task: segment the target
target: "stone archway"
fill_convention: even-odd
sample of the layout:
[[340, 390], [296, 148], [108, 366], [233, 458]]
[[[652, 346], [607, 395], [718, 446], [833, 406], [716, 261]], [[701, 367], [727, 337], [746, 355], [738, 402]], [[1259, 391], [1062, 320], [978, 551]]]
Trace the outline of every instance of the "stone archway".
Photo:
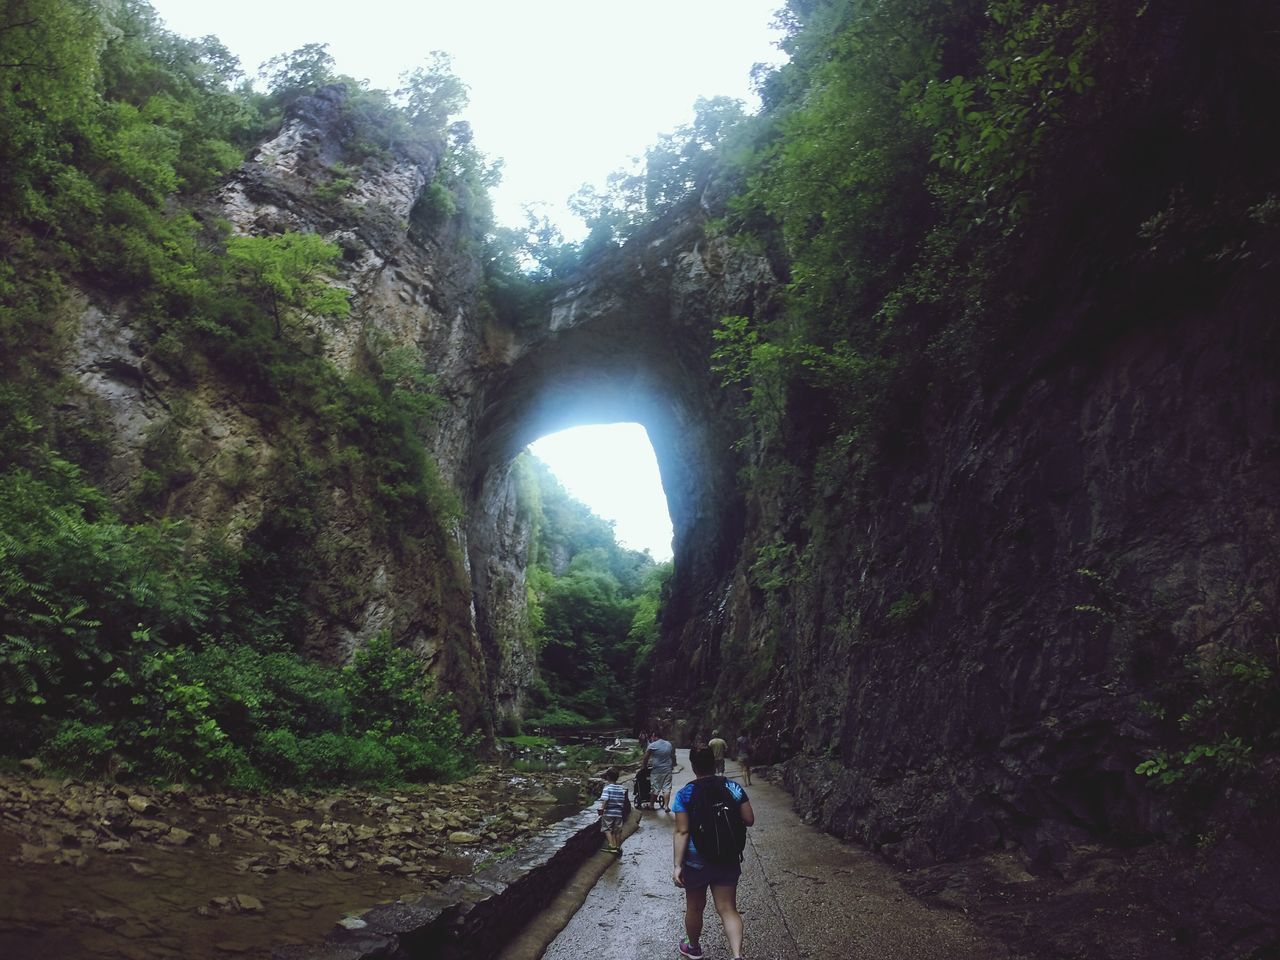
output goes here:
[[649, 235], [586, 264], [580, 280], [555, 302], [542, 322], [523, 331], [509, 345], [478, 396], [467, 484], [469, 549], [476, 600], [477, 629], [491, 663], [500, 663], [493, 688], [499, 713], [515, 713], [528, 665], [508, 638], [521, 625], [524, 607], [523, 555], [528, 546], [527, 531], [520, 531], [510, 481], [511, 460], [537, 437], [573, 426], [626, 421], [644, 425], [656, 454], [672, 520], [675, 573], [666, 605], [663, 633], [686, 620], [695, 600], [710, 592], [733, 566], [742, 534], [742, 501], [736, 480], [741, 463], [733, 445], [741, 428], [733, 410], [740, 397], [724, 389], [710, 366], [713, 330], [720, 316], [755, 311], [776, 281], [764, 260], [731, 251], [725, 242], [704, 240], [699, 217], [662, 222]]

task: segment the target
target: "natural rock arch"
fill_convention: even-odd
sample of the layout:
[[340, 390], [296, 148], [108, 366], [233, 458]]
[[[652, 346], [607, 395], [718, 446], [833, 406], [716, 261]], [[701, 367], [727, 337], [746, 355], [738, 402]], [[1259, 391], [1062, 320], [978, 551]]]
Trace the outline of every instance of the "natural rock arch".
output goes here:
[[[712, 331], [719, 316], [758, 310], [776, 281], [763, 259], [734, 253], [724, 242], [705, 240], [697, 214], [659, 223], [650, 234], [586, 264], [580, 281], [569, 286], [540, 321], [516, 333], [480, 392], [467, 479], [470, 520], [468, 534], [480, 637], [493, 656], [504, 657], [503, 635], [513, 629], [523, 602], [523, 563], [517, 555], [528, 547], [517, 527], [508, 474], [514, 457], [539, 436], [578, 425], [636, 421], [646, 428], [658, 461], [674, 532], [675, 575], [666, 605], [666, 622], [679, 624], [702, 594], [732, 566], [741, 540], [743, 507], [737, 476], [741, 463], [733, 443], [742, 428], [734, 412], [740, 397], [725, 389], [711, 367]], [[520, 665], [507, 665], [511, 682], [497, 684], [498, 712], [514, 714], [519, 695]]]

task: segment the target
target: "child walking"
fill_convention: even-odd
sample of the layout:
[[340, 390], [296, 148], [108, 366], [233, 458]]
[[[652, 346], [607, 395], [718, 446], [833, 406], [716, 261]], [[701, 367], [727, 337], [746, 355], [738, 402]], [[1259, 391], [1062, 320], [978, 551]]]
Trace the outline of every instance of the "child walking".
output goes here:
[[609, 844], [605, 847], [606, 852], [621, 855], [622, 833], [629, 803], [626, 789], [617, 784], [618, 772], [615, 768], [611, 768], [603, 774], [607, 782], [599, 798], [599, 810], [601, 817], [601, 829], [606, 835]]

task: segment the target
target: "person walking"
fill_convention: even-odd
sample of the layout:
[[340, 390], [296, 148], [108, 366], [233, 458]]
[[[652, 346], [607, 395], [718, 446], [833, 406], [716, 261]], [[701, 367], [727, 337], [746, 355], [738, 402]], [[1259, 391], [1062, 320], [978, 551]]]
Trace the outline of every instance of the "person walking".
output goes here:
[[713, 732], [712, 739], [708, 741], [707, 745], [712, 751], [715, 761], [715, 771], [716, 775], [723, 776], [725, 771], [725, 756], [728, 745], [726, 741], [720, 737], [719, 732]]
[[629, 811], [629, 801], [626, 789], [617, 783], [619, 774], [617, 769], [609, 768], [604, 775], [606, 783], [598, 800], [601, 828], [609, 840], [604, 851], [617, 855], [621, 854], [623, 828]]
[[738, 736], [736, 743], [737, 757], [741, 770], [741, 774], [747, 786], [751, 785], [750, 759], [751, 745], [749, 736], [744, 732]]
[[661, 728], [655, 727], [652, 732], [653, 738], [650, 742], [641, 761], [641, 767], [648, 766], [650, 770], [651, 788], [656, 798], [660, 809], [668, 810], [671, 800], [671, 777], [675, 759], [675, 747], [663, 737]]
[[[736, 893], [741, 871], [740, 862], [746, 831], [755, 821], [753, 809], [745, 790], [739, 783], [714, 775], [715, 758], [710, 748], [698, 748], [690, 751], [690, 763], [696, 779], [678, 791], [672, 805], [675, 821], [673, 836], [673, 882], [685, 892], [685, 935], [678, 947], [679, 955], [694, 960], [704, 957], [700, 944], [708, 886], [734, 959], [742, 960], [743, 922], [736, 905]], [[702, 839], [705, 849], [700, 850], [694, 840], [695, 834]]]

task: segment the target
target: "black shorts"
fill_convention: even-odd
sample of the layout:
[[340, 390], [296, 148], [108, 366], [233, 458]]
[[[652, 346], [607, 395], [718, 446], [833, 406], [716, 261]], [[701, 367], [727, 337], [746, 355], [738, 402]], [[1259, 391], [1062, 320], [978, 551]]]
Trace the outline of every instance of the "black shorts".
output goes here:
[[705, 863], [695, 866], [686, 861], [683, 865], [682, 872], [685, 890], [699, 890], [711, 886], [737, 886], [741, 872], [740, 864], [723, 864]]

